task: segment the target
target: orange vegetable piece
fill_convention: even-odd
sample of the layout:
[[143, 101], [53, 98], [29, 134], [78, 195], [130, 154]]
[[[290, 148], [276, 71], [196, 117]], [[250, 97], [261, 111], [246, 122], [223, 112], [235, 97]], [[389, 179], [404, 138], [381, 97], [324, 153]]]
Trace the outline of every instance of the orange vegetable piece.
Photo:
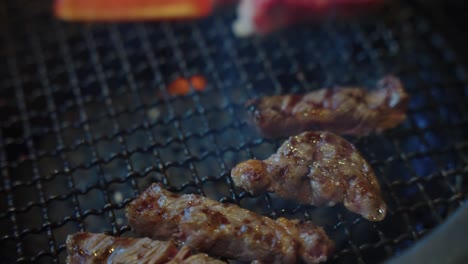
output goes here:
[[194, 75], [188, 79], [184, 78], [181, 77], [176, 79], [171, 83], [169, 85], [167, 90], [170, 95], [184, 95], [188, 94], [191, 90], [191, 85], [195, 91], [202, 91], [206, 88], [207, 82], [205, 78], [203, 76], [199, 75]]
[[125, 21], [170, 19], [184, 19], [204, 17], [211, 13], [213, 6], [213, 0], [55, 0], [55, 15], [60, 18], [65, 20], [80, 21]]

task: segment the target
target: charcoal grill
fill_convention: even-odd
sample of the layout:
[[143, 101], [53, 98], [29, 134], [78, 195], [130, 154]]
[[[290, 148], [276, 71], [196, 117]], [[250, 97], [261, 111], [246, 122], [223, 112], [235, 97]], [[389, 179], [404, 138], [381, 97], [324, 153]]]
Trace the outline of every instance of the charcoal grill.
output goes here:
[[[52, 18], [49, 1], [11, 0], [0, 3], [0, 174], [0, 261], [4, 263], [17, 262], [62, 263], [66, 255], [64, 242], [67, 235], [81, 230], [127, 236], [132, 235], [124, 215], [124, 206], [154, 181], [162, 182], [171, 190], [183, 193], [199, 193], [224, 202], [234, 202], [264, 215], [308, 219], [324, 226], [338, 246], [329, 263], [377, 263], [400, 254], [441, 223], [462, 204], [467, 195], [468, 153], [467, 75], [456, 55], [426, 17], [409, 4], [394, 3], [375, 16], [348, 22], [333, 20], [316, 25], [300, 26], [262, 38], [236, 39], [230, 31], [230, 24], [234, 17], [233, 11], [224, 11], [210, 18], [194, 22], [101, 24], [62, 23]], [[397, 128], [383, 134], [351, 139], [374, 167], [390, 212], [384, 222], [371, 223], [339, 206], [328, 208], [303, 206], [268, 195], [253, 197], [233, 187], [229, 169], [239, 162], [251, 158], [265, 158], [277, 148], [282, 140], [264, 140], [246, 123], [243, 102], [255, 96], [308, 91], [336, 83], [372, 85], [376, 79], [389, 72], [401, 77], [411, 95], [408, 119]], [[167, 85], [179, 77], [188, 77], [196, 74], [204, 75], [208, 81], [207, 90], [191, 92], [183, 96], [172, 96], [166, 92]]]

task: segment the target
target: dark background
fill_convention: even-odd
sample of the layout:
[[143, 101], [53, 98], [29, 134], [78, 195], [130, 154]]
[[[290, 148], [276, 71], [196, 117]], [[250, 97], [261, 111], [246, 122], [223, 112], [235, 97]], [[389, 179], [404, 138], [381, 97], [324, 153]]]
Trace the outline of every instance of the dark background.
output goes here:
[[468, 14], [468, 2], [461, 0], [450, 0], [446, 1], [442, 0], [413, 0], [416, 6], [418, 6], [421, 12], [431, 18], [435, 27], [444, 35], [451, 45], [457, 52], [460, 57], [460, 61], [466, 66], [468, 63], [468, 20], [467, 22]]

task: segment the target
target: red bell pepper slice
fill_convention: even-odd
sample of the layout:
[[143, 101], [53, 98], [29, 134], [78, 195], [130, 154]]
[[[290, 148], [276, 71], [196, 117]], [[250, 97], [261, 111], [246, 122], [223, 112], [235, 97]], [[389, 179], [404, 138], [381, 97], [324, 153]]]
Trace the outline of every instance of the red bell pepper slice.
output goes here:
[[204, 17], [210, 14], [213, 8], [213, 0], [55, 0], [55, 15], [59, 18], [64, 20], [79, 21], [125, 21], [148, 20], [177, 19], [188, 19]]

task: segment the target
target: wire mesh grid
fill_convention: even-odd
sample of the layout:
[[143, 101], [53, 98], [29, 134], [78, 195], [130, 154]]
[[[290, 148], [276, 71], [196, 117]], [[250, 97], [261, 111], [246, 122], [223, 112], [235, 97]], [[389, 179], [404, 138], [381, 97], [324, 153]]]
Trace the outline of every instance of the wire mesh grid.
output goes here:
[[[154, 181], [162, 182], [171, 190], [186, 193], [199, 193], [224, 202], [234, 202], [264, 215], [309, 219], [324, 227], [338, 247], [329, 263], [377, 263], [399, 254], [440, 223], [464, 201], [467, 192], [468, 152], [467, 130], [468, 114], [466, 103], [468, 91], [465, 71], [441, 36], [432, 30], [430, 24], [409, 6], [389, 6], [381, 17], [350, 22], [328, 21], [319, 25], [300, 26], [263, 38], [237, 39], [230, 32], [230, 23], [235, 15], [229, 11], [197, 22], [105, 24], [83, 25], [56, 21], [50, 16], [49, 1], [7, 1], [0, 5], [2, 16], [0, 83], [0, 256], [1, 262], [64, 262], [66, 254], [64, 242], [67, 235], [81, 230], [131, 236], [124, 214], [124, 206]], [[401, 77], [411, 97], [408, 119], [399, 127], [383, 134], [350, 139], [370, 162], [378, 175], [389, 210], [388, 218], [378, 223], [368, 222], [340, 206], [325, 208], [299, 205], [268, 194], [258, 197], [252, 197], [233, 186], [229, 170], [238, 162], [251, 158], [267, 158], [283, 140], [264, 140], [246, 123], [243, 102], [256, 96], [293, 92], [300, 93], [339, 83], [369, 85], [389, 71]], [[201, 74], [209, 81], [205, 91], [192, 91], [186, 96], [173, 96], [165, 89], [174, 79]]]

